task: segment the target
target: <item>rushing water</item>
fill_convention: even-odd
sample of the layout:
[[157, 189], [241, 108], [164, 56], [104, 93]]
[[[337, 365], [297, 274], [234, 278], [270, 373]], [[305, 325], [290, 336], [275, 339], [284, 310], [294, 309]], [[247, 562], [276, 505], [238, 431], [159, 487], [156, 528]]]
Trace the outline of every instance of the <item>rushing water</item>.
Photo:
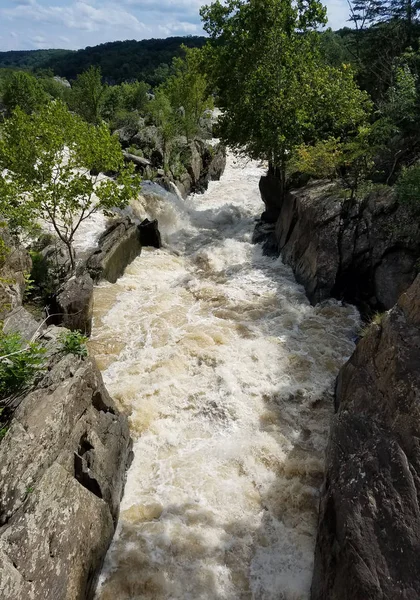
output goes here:
[[163, 250], [145, 249], [116, 284], [101, 284], [95, 291], [95, 316], [92, 346], [110, 393], [129, 415], [134, 445], [134, 459], [128, 475], [116, 536], [108, 554], [96, 597], [101, 600], [172, 600], [307, 599], [311, 580], [319, 485], [322, 479], [323, 455], [332, 408], [331, 386], [339, 368], [352, 351], [358, 316], [355, 309], [332, 301], [312, 308], [292, 273], [281, 261], [262, 256], [261, 247], [250, 244], [255, 216], [262, 210], [257, 184], [263, 169], [255, 163], [239, 161], [230, 156], [225, 174], [220, 182], [212, 182], [207, 193], [190, 197], [185, 203], [173, 196], [149, 198], [147, 211], [158, 218], [167, 245]]

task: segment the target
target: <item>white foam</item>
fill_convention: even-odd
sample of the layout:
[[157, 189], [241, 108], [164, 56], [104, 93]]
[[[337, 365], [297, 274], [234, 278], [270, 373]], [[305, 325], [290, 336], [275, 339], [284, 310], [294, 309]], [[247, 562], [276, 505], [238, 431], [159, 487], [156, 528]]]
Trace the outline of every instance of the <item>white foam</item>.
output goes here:
[[331, 301], [313, 309], [282, 260], [263, 257], [260, 247], [251, 244], [253, 220], [262, 210], [258, 189], [262, 166], [229, 156], [226, 171], [220, 182], [212, 182], [207, 192], [161, 210], [164, 215], [174, 214], [171, 223], [163, 227], [168, 246], [160, 250], [145, 249], [116, 284], [101, 284], [95, 291], [95, 318], [92, 345], [111, 394], [129, 414], [134, 444], [134, 460], [128, 474], [118, 530], [107, 557], [96, 598], [102, 600], [167, 599], [176, 600], [223, 599], [292, 600], [309, 598], [319, 485], [322, 477], [323, 455], [332, 407], [332, 385], [339, 368], [353, 350], [352, 337], [359, 321], [356, 309]]

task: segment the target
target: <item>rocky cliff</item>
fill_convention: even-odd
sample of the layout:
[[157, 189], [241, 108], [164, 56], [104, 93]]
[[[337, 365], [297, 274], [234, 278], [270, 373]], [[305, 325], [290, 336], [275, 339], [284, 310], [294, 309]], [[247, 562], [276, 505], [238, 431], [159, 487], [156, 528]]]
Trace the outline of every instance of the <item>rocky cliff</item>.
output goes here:
[[417, 600], [420, 596], [420, 565], [419, 561], [420, 539], [420, 324], [420, 275], [400, 298], [397, 305], [376, 324], [372, 324], [339, 375], [336, 392], [336, 413], [332, 422], [326, 462], [326, 477], [321, 496], [319, 524], [311, 599], [317, 600]]
[[131, 446], [127, 420], [116, 408], [104, 387], [100, 373], [92, 361], [60, 352], [57, 343], [58, 328], [51, 328], [44, 334], [49, 356], [48, 369], [42, 381], [20, 401], [8, 430], [0, 445], [0, 469], [2, 484], [0, 490], [0, 599], [5, 600], [80, 600], [91, 597], [96, 578], [115, 529]]
[[420, 220], [414, 218], [407, 208], [399, 206], [391, 189], [383, 186], [373, 191], [360, 201], [352, 202], [344, 197], [336, 185], [328, 182], [316, 182], [289, 193], [282, 203], [280, 199], [278, 181], [271, 173], [260, 181], [261, 194], [266, 206], [259, 229], [268, 246], [280, 252], [286, 264], [291, 265], [299, 282], [303, 284], [311, 302], [316, 303], [332, 296], [356, 304], [364, 311], [390, 309], [396, 302], [400, 294], [408, 288], [417, 274], [420, 254]]

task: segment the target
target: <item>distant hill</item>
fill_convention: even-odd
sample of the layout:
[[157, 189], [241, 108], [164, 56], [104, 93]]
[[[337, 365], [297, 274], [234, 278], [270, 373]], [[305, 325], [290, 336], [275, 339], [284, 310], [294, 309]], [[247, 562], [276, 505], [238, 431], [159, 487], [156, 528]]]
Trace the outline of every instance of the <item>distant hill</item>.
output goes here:
[[62, 50], [44, 50], [0, 52], [0, 68], [12, 68], [36, 70], [41, 69], [50, 69], [57, 75], [72, 79], [92, 65], [100, 66], [104, 79], [110, 83], [118, 83], [132, 79], [145, 80], [152, 84], [157, 83], [154, 79], [154, 73], [157, 68], [163, 65], [170, 65], [173, 57], [180, 54], [180, 46], [183, 44], [189, 47], [201, 47], [205, 44], [206, 38], [197, 36], [163, 38], [138, 41], [130, 40], [106, 43], [76, 51]]
[[44, 68], [45, 63], [52, 59], [53, 57], [58, 59], [66, 57], [72, 54], [74, 51], [55, 49], [50, 50], [40, 50], [18, 51], [14, 51], [0, 52], [0, 68], [31, 69], [36, 70], [34, 69]]

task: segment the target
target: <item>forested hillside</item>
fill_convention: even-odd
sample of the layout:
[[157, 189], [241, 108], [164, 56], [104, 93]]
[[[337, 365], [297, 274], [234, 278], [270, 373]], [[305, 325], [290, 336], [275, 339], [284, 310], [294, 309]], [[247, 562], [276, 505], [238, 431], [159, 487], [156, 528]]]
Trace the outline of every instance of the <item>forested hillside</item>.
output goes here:
[[139, 41], [133, 40], [110, 42], [76, 51], [66, 50], [44, 50], [0, 52], [0, 68], [41, 69], [52, 69], [55, 75], [73, 79], [91, 66], [99, 66], [105, 80], [109, 83], [119, 83], [132, 79], [144, 80], [153, 85], [160, 83], [168, 73], [172, 58], [181, 54], [180, 48], [182, 44], [192, 48], [201, 48], [205, 42], [205, 38], [196, 36], [186, 36], [184, 37], [172, 37], [165, 39], [152, 39]]

